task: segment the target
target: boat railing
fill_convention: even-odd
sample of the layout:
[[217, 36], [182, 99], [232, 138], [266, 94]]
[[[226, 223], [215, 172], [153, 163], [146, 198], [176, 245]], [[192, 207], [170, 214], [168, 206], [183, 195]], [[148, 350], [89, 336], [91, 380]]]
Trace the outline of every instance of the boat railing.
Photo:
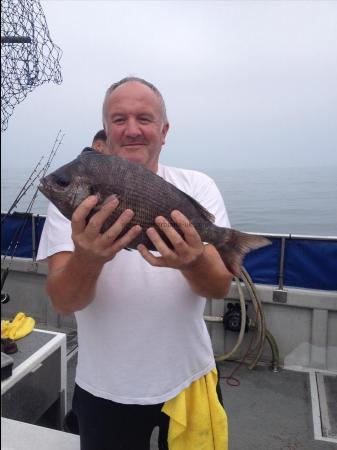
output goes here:
[[[285, 286], [324, 290], [337, 290], [337, 274], [336, 270], [337, 252], [337, 236], [319, 236], [292, 234], [262, 233], [253, 233], [265, 236], [271, 241], [271, 245], [250, 252], [244, 259], [244, 265], [255, 284], [266, 284], [276, 286], [276, 295], [281, 303]], [[46, 216], [37, 214], [16, 212], [9, 214], [1, 211], [1, 247], [2, 261], [13, 258], [28, 258], [35, 262], [39, 243]]]

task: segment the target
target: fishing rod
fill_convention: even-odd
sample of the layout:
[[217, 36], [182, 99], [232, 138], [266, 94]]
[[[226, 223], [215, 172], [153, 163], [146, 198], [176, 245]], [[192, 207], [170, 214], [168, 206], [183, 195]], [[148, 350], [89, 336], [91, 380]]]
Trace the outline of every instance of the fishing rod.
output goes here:
[[59, 131], [56, 138], [54, 142], [54, 144], [49, 155], [47, 162], [41, 172], [43, 172], [42, 178], [43, 177], [44, 177], [52, 162], [62, 142], [65, 135], [65, 132], [58, 141], [58, 138], [61, 132], [61, 130], [59, 130]]
[[[43, 171], [45, 166], [43, 166], [33, 179], [32, 179], [30, 184], [27, 186], [25, 190], [21, 190], [20, 192], [21, 192], [17, 197], [17, 198], [10, 208], [2, 218], [1, 221], [1, 223], [3, 223], [5, 219], [9, 216], [13, 208], [14, 209], [17, 205], [18, 203], [22, 198], [34, 184], [35, 184], [36, 180], [40, 179], [40, 176]], [[42, 156], [41, 160], [43, 158]]]
[[[56, 137], [47, 162], [37, 173], [37, 169], [41, 163], [41, 162], [44, 157], [43, 155], [40, 160], [30, 175], [14, 201], [9, 209], [5, 215], [1, 220], [1, 224], [11, 212], [17, 205], [21, 199], [28, 191], [34, 184], [37, 179], [40, 179], [41, 173], [43, 177], [50, 166], [50, 165], [58, 149], [62, 142], [63, 138], [65, 134], [64, 133], [59, 141], [59, 136], [61, 132], [60, 129]], [[35, 177], [32, 176], [36, 173]]]
[[[36, 172], [44, 157], [45, 156], [42, 156], [37, 164], [22, 187], [17, 196], [8, 210], [6, 214], [2, 219], [1, 217], [1, 224], [11, 212], [17, 205], [23, 196], [28, 191], [35, 181], [36, 179], [36, 175], [33, 179], [33, 176]], [[41, 171], [40, 170], [37, 175], [38, 176]], [[30, 180], [32, 182], [29, 184]]]
[[[38, 167], [41, 165], [41, 161], [44, 159], [44, 155], [42, 156], [25, 183], [21, 189], [4, 217], [1, 218], [1, 224], [11, 212], [17, 205], [21, 199], [28, 191], [34, 184], [36, 180], [40, 178], [41, 173], [46, 173], [46, 167], [49, 168], [51, 162], [64, 136], [64, 133], [62, 137], [58, 142], [58, 138], [62, 130], [59, 130], [54, 142], [49, 158], [46, 165], [44, 166], [37, 172]], [[58, 146], [55, 152], [56, 143]], [[33, 177], [34, 173], [36, 175]]]
[[18, 201], [21, 200], [21, 199], [34, 184], [36, 180], [40, 178], [40, 176], [44, 169], [44, 166], [43, 166], [33, 179], [29, 185], [28, 185], [26, 190], [21, 194], [18, 200]]
[[[42, 172], [42, 178], [45, 176], [58, 150], [62, 142], [65, 135], [65, 132], [61, 137], [57, 144], [53, 148], [50, 154], [46, 164], [41, 172]], [[37, 186], [36, 189], [32, 198], [28, 206], [26, 213], [30, 214], [34, 204], [39, 191]], [[32, 256], [34, 262], [36, 259], [36, 249], [34, 246], [32, 249]], [[20, 238], [24, 230], [23, 228], [22, 231], [17, 241], [15, 251], [20, 242]], [[12, 257], [13, 259], [14, 255], [14, 253]], [[59, 132], [60, 133], [61, 129]]]
[[[4, 284], [6, 279], [15, 254], [20, 242], [20, 240], [26, 227], [29, 215], [31, 216], [31, 211], [37, 196], [38, 192], [38, 187], [37, 187], [31, 200], [24, 214], [25, 216], [22, 224], [16, 231], [12, 239], [2, 260], [4, 262], [9, 254], [10, 250], [12, 249], [10, 262], [8, 266], [2, 275], [1, 284], [1, 289]], [[47, 162], [39, 172], [38, 175], [42, 174], [44, 176], [49, 168], [64, 138], [65, 134], [63, 134], [59, 140], [59, 136], [62, 130], [59, 130], [48, 158]], [[36, 251], [34, 248], [33, 261], [36, 257]], [[5, 217], [9, 216], [7, 214]]]
[[[12, 260], [15, 253], [20, 242], [21, 237], [27, 224], [28, 216], [31, 212], [33, 206], [38, 193], [38, 188], [36, 188], [35, 192], [25, 212], [24, 211], [25, 218], [21, 226], [16, 231], [7, 249], [6, 253], [3, 258], [4, 262], [10, 251], [12, 248], [11, 259]], [[42, 177], [45, 175], [51, 164], [61, 144], [65, 134], [63, 134], [59, 140], [59, 136], [62, 130], [60, 130], [57, 135], [52, 148], [49, 155], [47, 162], [39, 173], [43, 173]]]
[[[56, 138], [52, 149], [49, 155], [47, 162], [44, 166], [39, 172], [38, 176], [36, 178], [40, 179], [44, 177], [50, 166], [62, 142], [65, 135], [64, 133], [58, 141], [58, 137], [61, 132], [61, 130], [60, 129]], [[38, 192], [38, 187], [37, 187], [30, 202], [26, 211], [26, 213], [30, 213], [36, 199]], [[40, 178], [40, 176], [42, 172], [42, 176]]]

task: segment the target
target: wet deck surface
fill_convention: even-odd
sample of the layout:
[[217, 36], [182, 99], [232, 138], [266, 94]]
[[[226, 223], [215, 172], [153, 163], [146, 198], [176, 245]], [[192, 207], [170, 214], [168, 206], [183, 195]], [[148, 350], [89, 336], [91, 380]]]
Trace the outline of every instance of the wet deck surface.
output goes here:
[[[239, 382], [238, 386], [229, 385], [225, 377], [230, 375], [237, 366], [237, 363], [225, 362], [219, 366], [220, 376], [220, 384], [225, 408], [228, 416], [229, 426], [229, 450], [337, 450], [337, 443], [314, 440], [314, 434], [309, 374], [307, 373], [284, 370], [274, 373], [266, 366], [258, 366], [252, 371], [243, 365], [233, 374]], [[77, 355], [76, 354], [68, 361], [68, 408], [71, 404]], [[327, 392], [327, 397], [330, 407], [335, 411], [337, 402], [336, 377], [330, 377]], [[158, 433], [154, 430], [151, 441], [151, 450], [158, 449], [156, 442]]]

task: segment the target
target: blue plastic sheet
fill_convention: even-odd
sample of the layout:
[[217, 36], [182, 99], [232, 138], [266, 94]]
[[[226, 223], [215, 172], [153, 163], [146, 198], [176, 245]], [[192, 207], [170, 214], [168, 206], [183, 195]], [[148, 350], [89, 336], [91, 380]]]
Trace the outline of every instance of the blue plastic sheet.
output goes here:
[[251, 277], [254, 283], [263, 284], [268, 284], [277, 285], [279, 281], [279, 267], [281, 243], [281, 239], [275, 238], [268, 238], [273, 243], [266, 247], [253, 251], [246, 255], [243, 264], [245, 268]]
[[285, 285], [292, 286], [328, 290], [337, 290], [337, 241], [326, 240], [292, 239], [286, 240], [285, 259], [285, 276], [284, 281]]
[[[35, 256], [33, 252], [32, 216], [30, 213], [14, 213], [7, 216], [1, 224], [1, 254], [11, 258], [12, 256], [17, 257], [31, 258]], [[34, 229], [36, 246], [36, 252], [37, 250], [45, 219], [45, 217], [35, 216], [35, 225]], [[5, 214], [1, 214], [2, 220]]]
[[[284, 268], [284, 286], [325, 290], [337, 290], [337, 239], [333, 240], [297, 238], [290, 237], [285, 239]], [[244, 266], [249, 273], [254, 283], [278, 285], [279, 281], [281, 242], [282, 238], [272, 238], [272, 245], [252, 252], [247, 255], [244, 261]]]
[[[326, 290], [337, 290], [337, 240], [332, 240], [301, 238], [296, 238], [288, 236], [285, 242], [284, 267], [284, 286]], [[1, 251], [2, 255], [31, 258], [35, 256], [32, 246], [32, 214], [14, 213], [7, 217], [2, 224], [1, 243]], [[244, 260], [244, 266], [250, 275], [254, 283], [261, 284], [278, 285], [279, 281], [280, 259], [282, 237], [271, 237], [272, 244], [249, 253]], [[36, 252], [44, 224], [45, 217], [35, 216], [35, 232]]]

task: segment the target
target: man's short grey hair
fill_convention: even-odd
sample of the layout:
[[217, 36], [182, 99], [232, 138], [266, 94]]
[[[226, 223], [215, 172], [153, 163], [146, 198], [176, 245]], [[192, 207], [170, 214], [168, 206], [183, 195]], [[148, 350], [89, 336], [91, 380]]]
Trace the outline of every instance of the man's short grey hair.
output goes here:
[[123, 84], [130, 82], [138, 82], [143, 84], [150, 88], [157, 96], [160, 101], [162, 109], [162, 115], [164, 124], [168, 123], [165, 103], [163, 98], [159, 90], [151, 83], [139, 77], [130, 76], [124, 78], [119, 81], [114, 83], [110, 86], [106, 92], [103, 103], [103, 108], [102, 113], [103, 123], [105, 126], [106, 114], [106, 107], [108, 99], [111, 93], [117, 88]]

